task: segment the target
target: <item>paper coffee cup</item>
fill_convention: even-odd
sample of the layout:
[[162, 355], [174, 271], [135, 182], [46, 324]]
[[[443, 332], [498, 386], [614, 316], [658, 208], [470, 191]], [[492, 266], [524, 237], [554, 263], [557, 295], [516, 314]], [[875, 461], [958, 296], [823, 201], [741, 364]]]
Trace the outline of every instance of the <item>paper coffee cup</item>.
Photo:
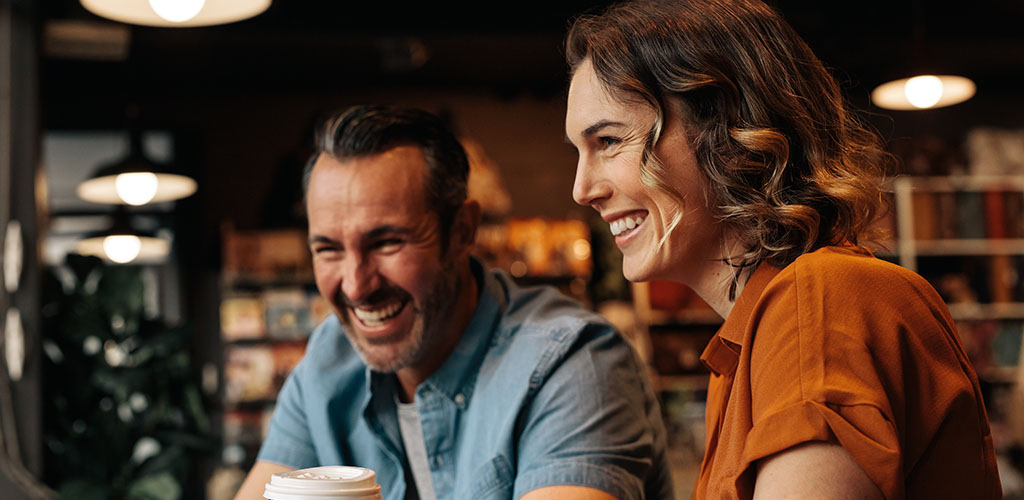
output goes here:
[[381, 500], [380, 487], [376, 482], [376, 476], [373, 470], [359, 467], [339, 466], [323, 466], [274, 474], [265, 487], [264, 498], [272, 500]]

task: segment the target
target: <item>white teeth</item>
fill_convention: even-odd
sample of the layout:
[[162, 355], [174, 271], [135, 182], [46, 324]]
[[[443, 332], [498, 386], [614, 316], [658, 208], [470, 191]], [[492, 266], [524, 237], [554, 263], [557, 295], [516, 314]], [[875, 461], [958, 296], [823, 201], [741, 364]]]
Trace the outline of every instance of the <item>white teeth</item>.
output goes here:
[[352, 308], [355, 315], [361, 322], [368, 326], [376, 326], [381, 324], [392, 317], [397, 314], [404, 304], [400, 302], [396, 302], [382, 308], [375, 310], [368, 310], [357, 308]]
[[634, 218], [628, 217], [614, 221], [609, 224], [611, 233], [615, 236], [620, 235], [639, 226], [645, 219], [641, 215]]

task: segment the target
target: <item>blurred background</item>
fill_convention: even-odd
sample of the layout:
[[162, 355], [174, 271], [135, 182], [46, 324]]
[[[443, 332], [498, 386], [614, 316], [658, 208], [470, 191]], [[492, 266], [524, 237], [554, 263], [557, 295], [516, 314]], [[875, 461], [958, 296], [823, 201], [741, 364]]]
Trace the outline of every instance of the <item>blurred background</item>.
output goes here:
[[[721, 321], [687, 289], [668, 283], [629, 284], [620, 277], [620, 259], [604, 223], [570, 199], [576, 156], [563, 137], [568, 75], [561, 48], [571, 19], [608, 2], [426, 3], [275, 1], [255, 17], [222, 25], [156, 28], [96, 16], [77, 0], [0, 0], [0, 209], [4, 286], [0, 291], [4, 352], [0, 381], [0, 497], [13, 498], [105, 498], [229, 498], [255, 455], [281, 382], [302, 354], [308, 332], [328, 311], [313, 287], [305, 241], [300, 178], [316, 120], [354, 103], [393, 103], [420, 107], [445, 117], [463, 141], [472, 158], [471, 195], [486, 202], [478, 254], [525, 283], [552, 283], [616, 322], [648, 362], [660, 392], [671, 436], [680, 498], [688, 498], [703, 449], [703, 397], [708, 375], [697, 358]], [[1024, 416], [1018, 367], [1024, 323], [1024, 34], [1024, 3], [1018, 0], [817, 2], [777, 0], [773, 4], [835, 74], [850, 101], [886, 138], [904, 174], [892, 184], [895, 211], [880, 224], [891, 233], [877, 253], [926, 276], [949, 303], [986, 391], [1007, 499], [1022, 495], [1017, 469]], [[877, 85], [922, 73], [967, 76], [977, 88], [973, 98], [955, 105], [893, 111], [870, 99]], [[90, 195], [107, 173], [142, 169], [177, 179], [181, 198], [159, 192], [138, 201]], [[127, 250], [103, 243], [112, 235], [135, 235]]]

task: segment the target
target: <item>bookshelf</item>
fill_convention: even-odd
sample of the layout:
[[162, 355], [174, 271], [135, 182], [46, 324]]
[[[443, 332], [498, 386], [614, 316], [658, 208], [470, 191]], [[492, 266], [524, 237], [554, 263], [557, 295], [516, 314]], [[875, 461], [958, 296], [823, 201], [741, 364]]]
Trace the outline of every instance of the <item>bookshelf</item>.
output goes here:
[[[1010, 390], [1018, 375], [1024, 332], [1024, 175], [951, 175], [947, 176], [903, 176], [893, 180], [895, 238], [889, 246], [893, 251], [888, 257], [928, 279], [944, 298], [955, 321], [963, 343], [983, 383], [995, 387], [1003, 386]], [[994, 419], [998, 419], [1001, 412], [990, 400]]]
[[252, 465], [267, 431], [278, 393], [288, 375], [305, 353], [306, 342], [314, 327], [329, 314], [330, 307], [316, 291], [304, 229], [247, 230], [240, 231], [226, 225], [222, 230], [223, 260], [220, 280], [219, 329], [221, 356], [220, 422], [225, 465], [247, 468]]

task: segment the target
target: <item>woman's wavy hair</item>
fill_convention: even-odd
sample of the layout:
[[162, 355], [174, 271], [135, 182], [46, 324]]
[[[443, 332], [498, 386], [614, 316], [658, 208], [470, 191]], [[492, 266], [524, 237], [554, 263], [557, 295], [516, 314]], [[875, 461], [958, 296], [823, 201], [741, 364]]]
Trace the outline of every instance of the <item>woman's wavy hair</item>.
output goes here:
[[709, 208], [742, 243], [744, 252], [726, 259], [737, 269], [730, 296], [742, 271], [765, 262], [781, 267], [819, 247], [876, 238], [870, 227], [889, 205], [882, 186], [894, 163], [877, 134], [865, 126], [845, 104], [837, 83], [797, 33], [773, 9], [755, 0], [675, 0], [616, 4], [600, 14], [580, 17], [574, 22], [567, 37], [566, 58], [572, 71], [589, 58], [601, 82], [622, 100], [640, 98], [655, 109], [658, 117], [647, 136], [640, 172], [642, 181], [683, 201], [674, 187], [680, 180], [668, 177], [653, 154], [670, 105], [678, 104], [700, 169], [706, 180]]

